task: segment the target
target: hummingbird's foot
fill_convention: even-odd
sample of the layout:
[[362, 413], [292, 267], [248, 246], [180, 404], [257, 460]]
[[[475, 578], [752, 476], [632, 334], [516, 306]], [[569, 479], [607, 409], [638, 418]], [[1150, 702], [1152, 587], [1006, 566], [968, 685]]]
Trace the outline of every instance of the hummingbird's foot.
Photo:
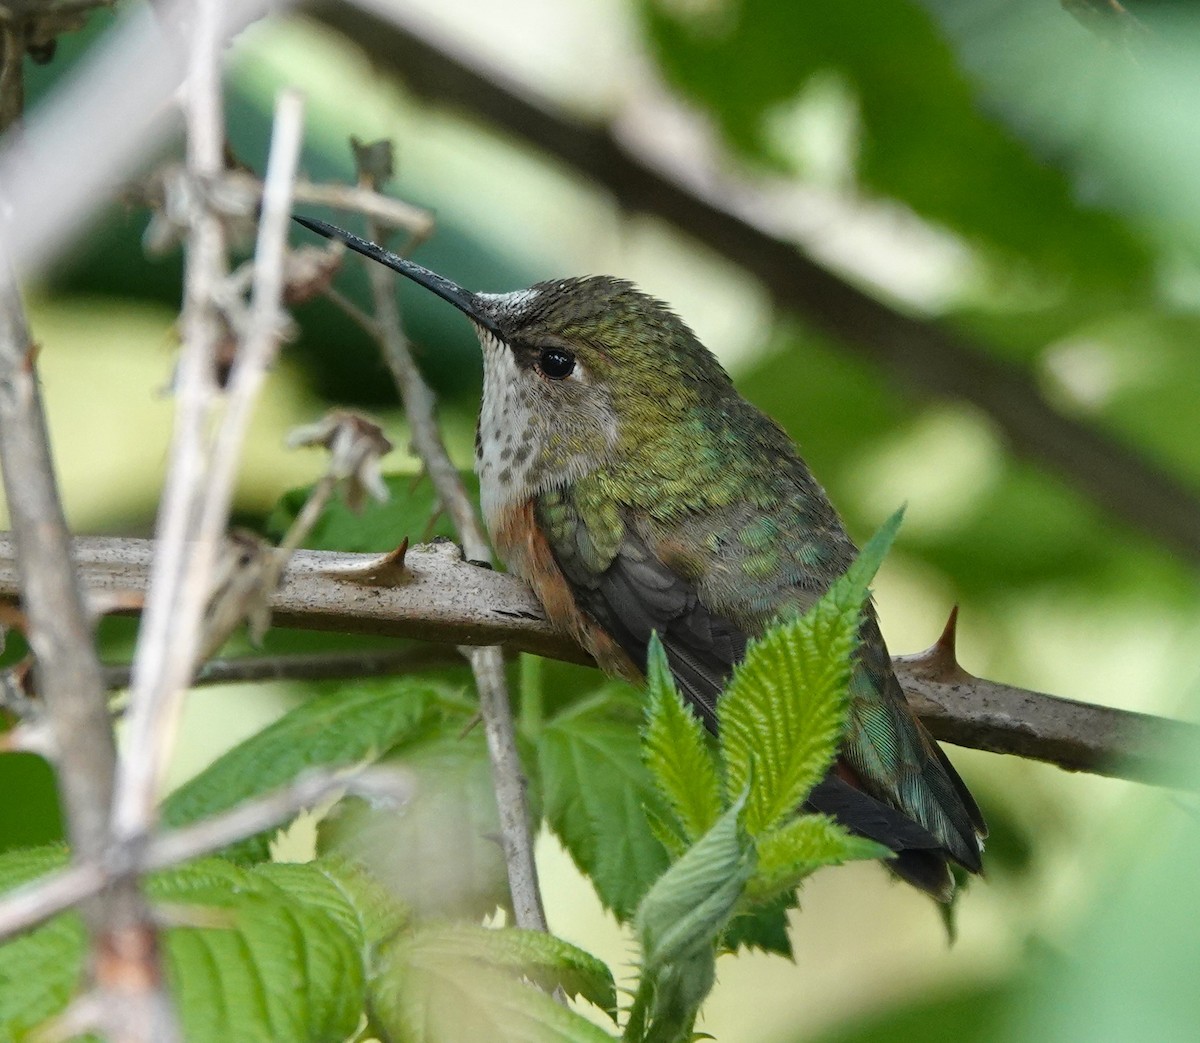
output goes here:
[[442, 546], [452, 543], [458, 551], [460, 559], [470, 565], [492, 571], [494, 571], [494, 565], [489, 561], [478, 559], [466, 559], [463, 544], [452, 541], [449, 537], [439, 535], [434, 537], [430, 542], [434, 545]]

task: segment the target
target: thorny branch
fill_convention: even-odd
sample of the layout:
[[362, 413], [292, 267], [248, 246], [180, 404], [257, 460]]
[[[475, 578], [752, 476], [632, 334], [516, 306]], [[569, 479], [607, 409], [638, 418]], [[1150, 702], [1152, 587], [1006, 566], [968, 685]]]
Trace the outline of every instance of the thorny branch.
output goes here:
[[[475, 678], [490, 759], [515, 922], [518, 927], [546, 931], [547, 925], [538, 880], [525, 779], [518, 754], [501, 649], [495, 646], [475, 648], [467, 653]], [[490, 549], [458, 471], [448, 456], [436, 421], [434, 396], [416, 365], [402, 330], [393, 277], [381, 265], [367, 264], [374, 306], [376, 333], [399, 392], [411, 430], [413, 449], [430, 475], [443, 509], [451, 516], [468, 560], [491, 562]], [[382, 143], [369, 147], [356, 146], [366, 186], [373, 188], [390, 173], [390, 145]], [[376, 221], [368, 221], [368, 235], [381, 242], [384, 233]]]
[[[418, 639], [445, 645], [498, 644], [511, 653], [530, 652], [571, 663], [591, 663], [581, 648], [549, 624], [529, 587], [514, 577], [470, 565], [451, 544], [411, 546], [403, 559], [408, 581], [385, 587], [366, 582], [388, 559], [378, 555], [312, 551], [296, 552], [271, 603], [273, 618], [281, 626]], [[1200, 749], [1200, 725], [1065, 699], [970, 675], [953, 659], [953, 628], [932, 649], [915, 657], [895, 657], [894, 667], [913, 705], [936, 738], [964, 746], [1046, 761], [1068, 770], [1091, 772], [1163, 785], [1190, 784], [1180, 769], [1179, 751]], [[90, 590], [144, 590], [153, 546], [148, 540], [84, 537], [72, 545], [83, 584]], [[347, 657], [339, 674], [335, 657], [318, 657], [314, 676], [326, 678], [405, 668], [408, 649], [363, 666]], [[16, 593], [17, 586], [12, 539], [0, 534], [0, 595]], [[281, 662], [270, 669], [299, 673]]]

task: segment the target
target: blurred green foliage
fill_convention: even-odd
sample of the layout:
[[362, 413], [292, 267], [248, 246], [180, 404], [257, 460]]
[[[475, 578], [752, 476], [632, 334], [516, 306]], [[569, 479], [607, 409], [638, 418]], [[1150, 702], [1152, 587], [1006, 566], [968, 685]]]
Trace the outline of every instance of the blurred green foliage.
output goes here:
[[1016, 265], [1075, 287], [1132, 294], [1148, 280], [1151, 254], [1138, 235], [1113, 216], [1081, 205], [1068, 173], [1040, 162], [982, 111], [948, 41], [919, 4], [886, 0], [861, 0], [848, 4], [810, 4], [763, 0], [711, 5], [701, 16], [665, 0], [647, 0], [641, 7], [658, 62], [672, 85], [703, 106], [718, 124], [727, 142], [752, 161], [795, 172], [771, 128], [771, 118], [801, 95], [817, 76], [834, 77], [852, 97], [858, 117], [856, 181], [864, 190], [903, 201], [923, 216], [963, 234], [1002, 264]]

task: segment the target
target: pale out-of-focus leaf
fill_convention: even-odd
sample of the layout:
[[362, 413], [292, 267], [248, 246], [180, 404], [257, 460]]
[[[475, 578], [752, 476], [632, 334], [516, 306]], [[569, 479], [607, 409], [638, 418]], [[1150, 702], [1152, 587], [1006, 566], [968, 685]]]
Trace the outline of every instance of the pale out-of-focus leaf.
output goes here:
[[385, 1043], [461, 1043], [472, 1039], [492, 1043], [612, 1043], [612, 1036], [536, 987], [522, 982], [512, 966], [497, 965], [456, 944], [446, 945], [442, 925], [430, 925], [400, 937], [382, 952], [370, 999], [371, 1025]]
[[[168, 825], [181, 826], [230, 807], [247, 798], [286, 784], [306, 769], [338, 767], [373, 760], [428, 723], [444, 690], [433, 684], [415, 678], [398, 678], [380, 682], [361, 682], [309, 700], [223, 754], [214, 763], [172, 793], [164, 803], [163, 818]], [[232, 857], [249, 861], [262, 861], [269, 857], [269, 834], [260, 834], [235, 844], [226, 852]]]

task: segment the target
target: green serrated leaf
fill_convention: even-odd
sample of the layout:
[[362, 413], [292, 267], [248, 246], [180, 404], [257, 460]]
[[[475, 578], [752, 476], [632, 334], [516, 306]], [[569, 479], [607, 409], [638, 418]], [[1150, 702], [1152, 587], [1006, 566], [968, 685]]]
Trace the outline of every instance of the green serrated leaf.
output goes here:
[[746, 900], [755, 903], [775, 901], [781, 894], [789, 894], [808, 876], [823, 866], [835, 865], [854, 860], [888, 859], [895, 855], [889, 848], [851, 833], [829, 816], [814, 814], [803, 815], [758, 839], [758, 867], [746, 886]]
[[682, 837], [678, 823], [665, 818], [652, 808], [645, 808], [646, 819], [652, 833], [666, 851], [671, 861], [675, 861], [686, 852], [688, 845], [687, 841]]
[[708, 746], [705, 732], [698, 718], [686, 706], [675, 685], [661, 641], [654, 633], [648, 649], [647, 686], [648, 696], [647, 721], [643, 736], [643, 756], [655, 782], [670, 806], [687, 842], [695, 842], [713, 826], [722, 811], [721, 791], [715, 762]]
[[591, 879], [603, 904], [625, 922], [632, 917], [641, 899], [667, 866], [666, 852], [649, 829], [647, 811], [662, 819], [670, 815], [641, 757], [638, 712], [616, 696], [615, 688], [612, 699], [602, 697], [553, 718], [543, 729], [537, 746], [546, 819], [579, 868]]
[[378, 880], [360, 863], [335, 855], [327, 855], [306, 864], [327, 878], [331, 886], [341, 893], [353, 912], [355, 920], [354, 930], [363, 938], [364, 951], [370, 954], [400, 931], [406, 928], [411, 920], [411, 911], [386, 890]]
[[[406, 678], [347, 686], [335, 692], [309, 700], [218, 758], [213, 764], [172, 793], [163, 805], [163, 819], [167, 825], [177, 827], [226, 809], [247, 798], [288, 783], [306, 768], [334, 767], [372, 760], [427, 724], [443, 690], [427, 682]], [[239, 842], [224, 853], [241, 861], [264, 861], [269, 858], [268, 833]]]
[[460, 737], [461, 722], [451, 721], [397, 750], [388, 759], [412, 773], [416, 791], [403, 807], [377, 806], [358, 798], [346, 798], [337, 804], [318, 826], [318, 852], [346, 857], [364, 864], [384, 889], [420, 919], [445, 916], [478, 919], [510, 903], [486, 738], [481, 728]]
[[727, 790], [749, 789], [744, 826], [758, 837], [795, 813], [814, 785], [823, 777], [833, 760], [846, 723], [851, 656], [858, 627], [857, 615], [849, 618], [824, 601], [800, 619], [779, 625], [748, 647], [746, 660], [738, 667], [718, 707]]
[[[392, 551], [407, 537], [412, 543], [427, 542], [437, 536], [456, 539], [452, 521], [439, 511], [437, 497], [431, 482], [415, 474], [388, 475], [384, 480], [390, 495], [388, 502], [368, 501], [360, 512], [353, 511], [337, 496], [326, 506], [304, 543], [306, 548], [371, 553]], [[278, 541], [283, 536], [308, 498], [310, 487], [291, 490], [283, 495], [269, 517], [266, 526], [267, 534]], [[473, 499], [478, 493], [478, 481], [472, 472], [461, 472], [460, 476]]]
[[0, 853], [0, 893], [7, 892], [31, 881], [55, 869], [64, 867], [69, 860], [69, 851], [64, 845], [46, 845], [37, 847], [19, 848]]
[[549, 992], [560, 987], [568, 996], [584, 998], [616, 1019], [616, 987], [610, 970], [603, 962], [581, 949], [548, 933], [514, 928], [492, 929], [470, 924], [441, 924], [422, 930], [424, 951], [435, 955], [478, 961], [532, 980]]
[[[153, 875], [146, 886], [151, 900], [195, 910], [196, 919], [215, 918], [221, 925], [167, 929], [164, 944], [171, 987], [187, 1039], [193, 1043], [225, 1043], [229, 1040], [268, 1043], [284, 1039], [298, 1043], [339, 1043], [355, 1031], [365, 1000], [362, 936], [354, 926], [356, 915], [321, 870], [308, 866], [262, 866], [247, 870], [220, 859], [206, 860]], [[83, 929], [77, 914], [64, 914], [27, 934], [0, 945], [0, 1038], [23, 1039], [32, 1028], [64, 1009], [80, 980], [85, 952]], [[56, 848], [0, 855], [0, 887], [28, 879], [64, 863], [65, 854]]]
[[756, 838], [790, 818], [833, 762], [847, 720], [851, 663], [868, 586], [898, 528], [903, 512], [897, 512], [869, 542], [858, 559], [803, 616], [776, 624], [759, 640], [751, 642], [718, 705], [722, 753], [727, 794], [748, 792], [744, 826]]
[[382, 952], [380, 967], [368, 1000], [372, 1023], [385, 1043], [460, 1043], [467, 1040], [486, 1040], [493, 1043], [612, 1043], [612, 1036], [577, 1013], [555, 1001], [543, 991], [520, 981], [511, 965], [500, 966], [480, 959], [476, 951], [462, 952], [457, 945], [446, 945], [446, 926], [432, 925], [399, 937]]
[[[284, 872], [266, 865], [243, 871], [229, 863], [207, 861], [153, 876], [148, 888], [152, 900], [217, 908], [229, 918], [227, 928], [176, 928], [166, 933], [166, 949], [173, 994], [189, 1042], [307, 1040], [331, 1043], [345, 1039], [358, 1024], [366, 997], [361, 937], [348, 928], [354, 918], [322, 873], [306, 866], [295, 866]], [[329, 906], [341, 904], [338, 914], [330, 915]], [[322, 903], [307, 901], [320, 892]]]

